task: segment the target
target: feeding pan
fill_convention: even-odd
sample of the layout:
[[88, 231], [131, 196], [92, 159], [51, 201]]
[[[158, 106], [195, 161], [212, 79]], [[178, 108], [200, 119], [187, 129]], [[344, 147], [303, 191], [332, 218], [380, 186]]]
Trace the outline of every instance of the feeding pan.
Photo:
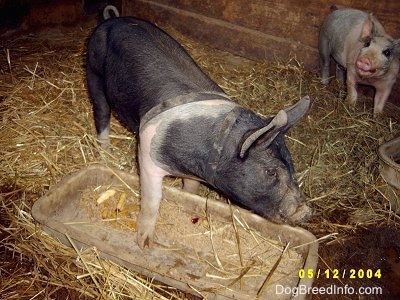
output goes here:
[[[233, 205], [187, 193], [172, 187], [163, 186], [163, 194], [155, 234], [154, 247], [141, 250], [136, 244], [136, 219], [139, 208], [139, 177], [131, 174], [99, 165], [92, 165], [66, 177], [35, 202], [32, 209], [32, 216], [43, 225], [43, 230], [66, 245], [72, 246], [71, 241], [78, 248], [96, 247], [103, 258], [109, 259], [129, 269], [189, 293], [208, 299], [289, 299], [294, 296], [287, 292], [301, 285], [303, 289], [312, 286], [312, 279], [298, 274], [300, 270], [316, 269], [318, 258], [318, 244], [314, 235], [302, 228], [272, 223], [257, 215]], [[100, 203], [100, 199], [109, 190], [113, 191], [112, 195]], [[305, 294], [294, 295], [296, 299], [305, 299]]]

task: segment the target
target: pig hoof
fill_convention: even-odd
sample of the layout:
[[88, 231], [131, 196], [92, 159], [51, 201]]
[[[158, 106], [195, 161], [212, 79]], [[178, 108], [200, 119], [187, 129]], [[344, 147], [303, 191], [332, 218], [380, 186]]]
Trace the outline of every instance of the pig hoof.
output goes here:
[[98, 140], [98, 142], [100, 146], [101, 149], [107, 152], [111, 152], [111, 146], [109, 140]]
[[146, 216], [146, 213], [144, 213], [142, 208], [138, 215], [137, 222], [137, 240], [138, 246], [142, 249], [143, 249], [147, 246], [148, 248], [152, 248], [153, 244], [153, 239], [155, 228], [156, 219], [156, 215], [152, 216]]
[[377, 118], [383, 114], [383, 111], [382, 110], [378, 110], [374, 109], [373, 116], [375, 118]]
[[321, 83], [325, 85], [329, 84], [329, 80], [330, 82], [329, 78], [321, 78]]
[[351, 108], [354, 109], [355, 107], [357, 98], [347, 96], [345, 102], [346, 100], [347, 105]]
[[147, 234], [146, 233], [142, 233], [138, 232], [137, 239], [137, 241], [139, 248], [143, 250], [145, 247], [152, 248], [153, 246], [153, 241], [151, 237]]
[[375, 118], [382, 114], [383, 114], [384, 109], [384, 105], [375, 105], [374, 108], [373, 113]]

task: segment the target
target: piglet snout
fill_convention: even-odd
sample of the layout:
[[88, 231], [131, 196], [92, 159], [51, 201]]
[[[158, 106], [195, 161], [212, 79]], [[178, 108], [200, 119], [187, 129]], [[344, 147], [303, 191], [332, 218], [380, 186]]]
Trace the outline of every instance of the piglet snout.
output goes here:
[[356, 64], [358, 71], [361, 76], [371, 75], [371, 74], [375, 73], [376, 69], [376, 68], [373, 67], [373, 65], [368, 57], [359, 57], [356, 62]]
[[306, 203], [304, 194], [301, 191], [290, 188], [282, 201], [281, 200], [279, 211], [279, 215], [275, 216], [272, 220], [277, 223], [287, 223], [293, 225], [305, 222], [311, 217], [313, 213], [313, 209], [309, 207]]
[[289, 219], [290, 223], [295, 224], [296, 224], [308, 221], [311, 217], [313, 214], [313, 209], [309, 207], [306, 203], [301, 203], [293, 214], [289, 216]]

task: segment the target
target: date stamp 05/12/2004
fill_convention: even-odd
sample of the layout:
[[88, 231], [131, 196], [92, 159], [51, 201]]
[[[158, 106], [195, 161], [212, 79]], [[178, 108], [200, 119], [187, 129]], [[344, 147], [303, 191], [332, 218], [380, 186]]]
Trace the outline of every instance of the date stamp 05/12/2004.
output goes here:
[[321, 278], [330, 279], [371, 279], [375, 278], [380, 279], [382, 275], [381, 269], [371, 270], [373, 269], [345, 269], [341, 270], [337, 269], [328, 269], [324, 270], [318, 269], [317, 270], [311, 269], [299, 269], [298, 275], [300, 279], [306, 278], [313, 279], [317, 279]]
[[[314, 295], [312, 294], [331, 295], [382, 295], [383, 291], [382, 287], [353, 287], [346, 284], [343, 286], [339, 286], [334, 283], [327, 286], [319, 286], [313, 287], [305, 285], [300, 285], [296, 287], [287, 287], [280, 285], [275, 285], [275, 290], [276, 294], [285, 294], [295, 296], [302, 294], [307, 294]], [[353, 280], [357, 279], [362, 281], [364, 279], [378, 279], [382, 278], [382, 273], [381, 269], [346, 269], [342, 270], [336, 269], [328, 269], [324, 270], [320, 269], [299, 269], [298, 275], [300, 279], [335, 279], [342, 284], [342, 279]]]

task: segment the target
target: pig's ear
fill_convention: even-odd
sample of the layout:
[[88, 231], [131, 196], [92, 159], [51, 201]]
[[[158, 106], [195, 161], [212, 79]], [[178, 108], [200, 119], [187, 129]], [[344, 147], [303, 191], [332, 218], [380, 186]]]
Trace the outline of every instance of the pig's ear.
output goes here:
[[369, 14], [363, 24], [361, 33], [360, 37], [360, 41], [364, 42], [371, 38], [373, 35], [374, 37], [374, 24], [372, 14]]
[[281, 133], [283, 134], [301, 119], [305, 114], [308, 110], [310, 105], [310, 99], [307, 95], [299, 101], [294, 105], [278, 112], [276, 116], [272, 119], [268, 125], [259, 129], [246, 138], [241, 147], [240, 153], [240, 157], [243, 158], [248, 149], [260, 138], [263, 140], [257, 143], [262, 143], [264, 147], [268, 147], [273, 141], [277, 136], [277, 135]]
[[282, 128], [281, 133], [285, 133], [303, 117], [308, 111], [309, 110], [311, 101], [309, 96], [305, 96], [295, 104], [292, 106], [285, 109], [284, 109], [287, 114], [288, 118], [288, 122], [284, 128]]
[[270, 122], [268, 125], [257, 130], [247, 137], [243, 143], [241, 147], [240, 153], [240, 157], [243, 158], [248, 149], [263, 135], [263, 140], [267, 140], [262, 144], [267, 143], [266, 147], [273, 141], [280, 132], [280, 131], [287, 123], [287, 115], [285, 111], [281, 109], [277, 114]]

